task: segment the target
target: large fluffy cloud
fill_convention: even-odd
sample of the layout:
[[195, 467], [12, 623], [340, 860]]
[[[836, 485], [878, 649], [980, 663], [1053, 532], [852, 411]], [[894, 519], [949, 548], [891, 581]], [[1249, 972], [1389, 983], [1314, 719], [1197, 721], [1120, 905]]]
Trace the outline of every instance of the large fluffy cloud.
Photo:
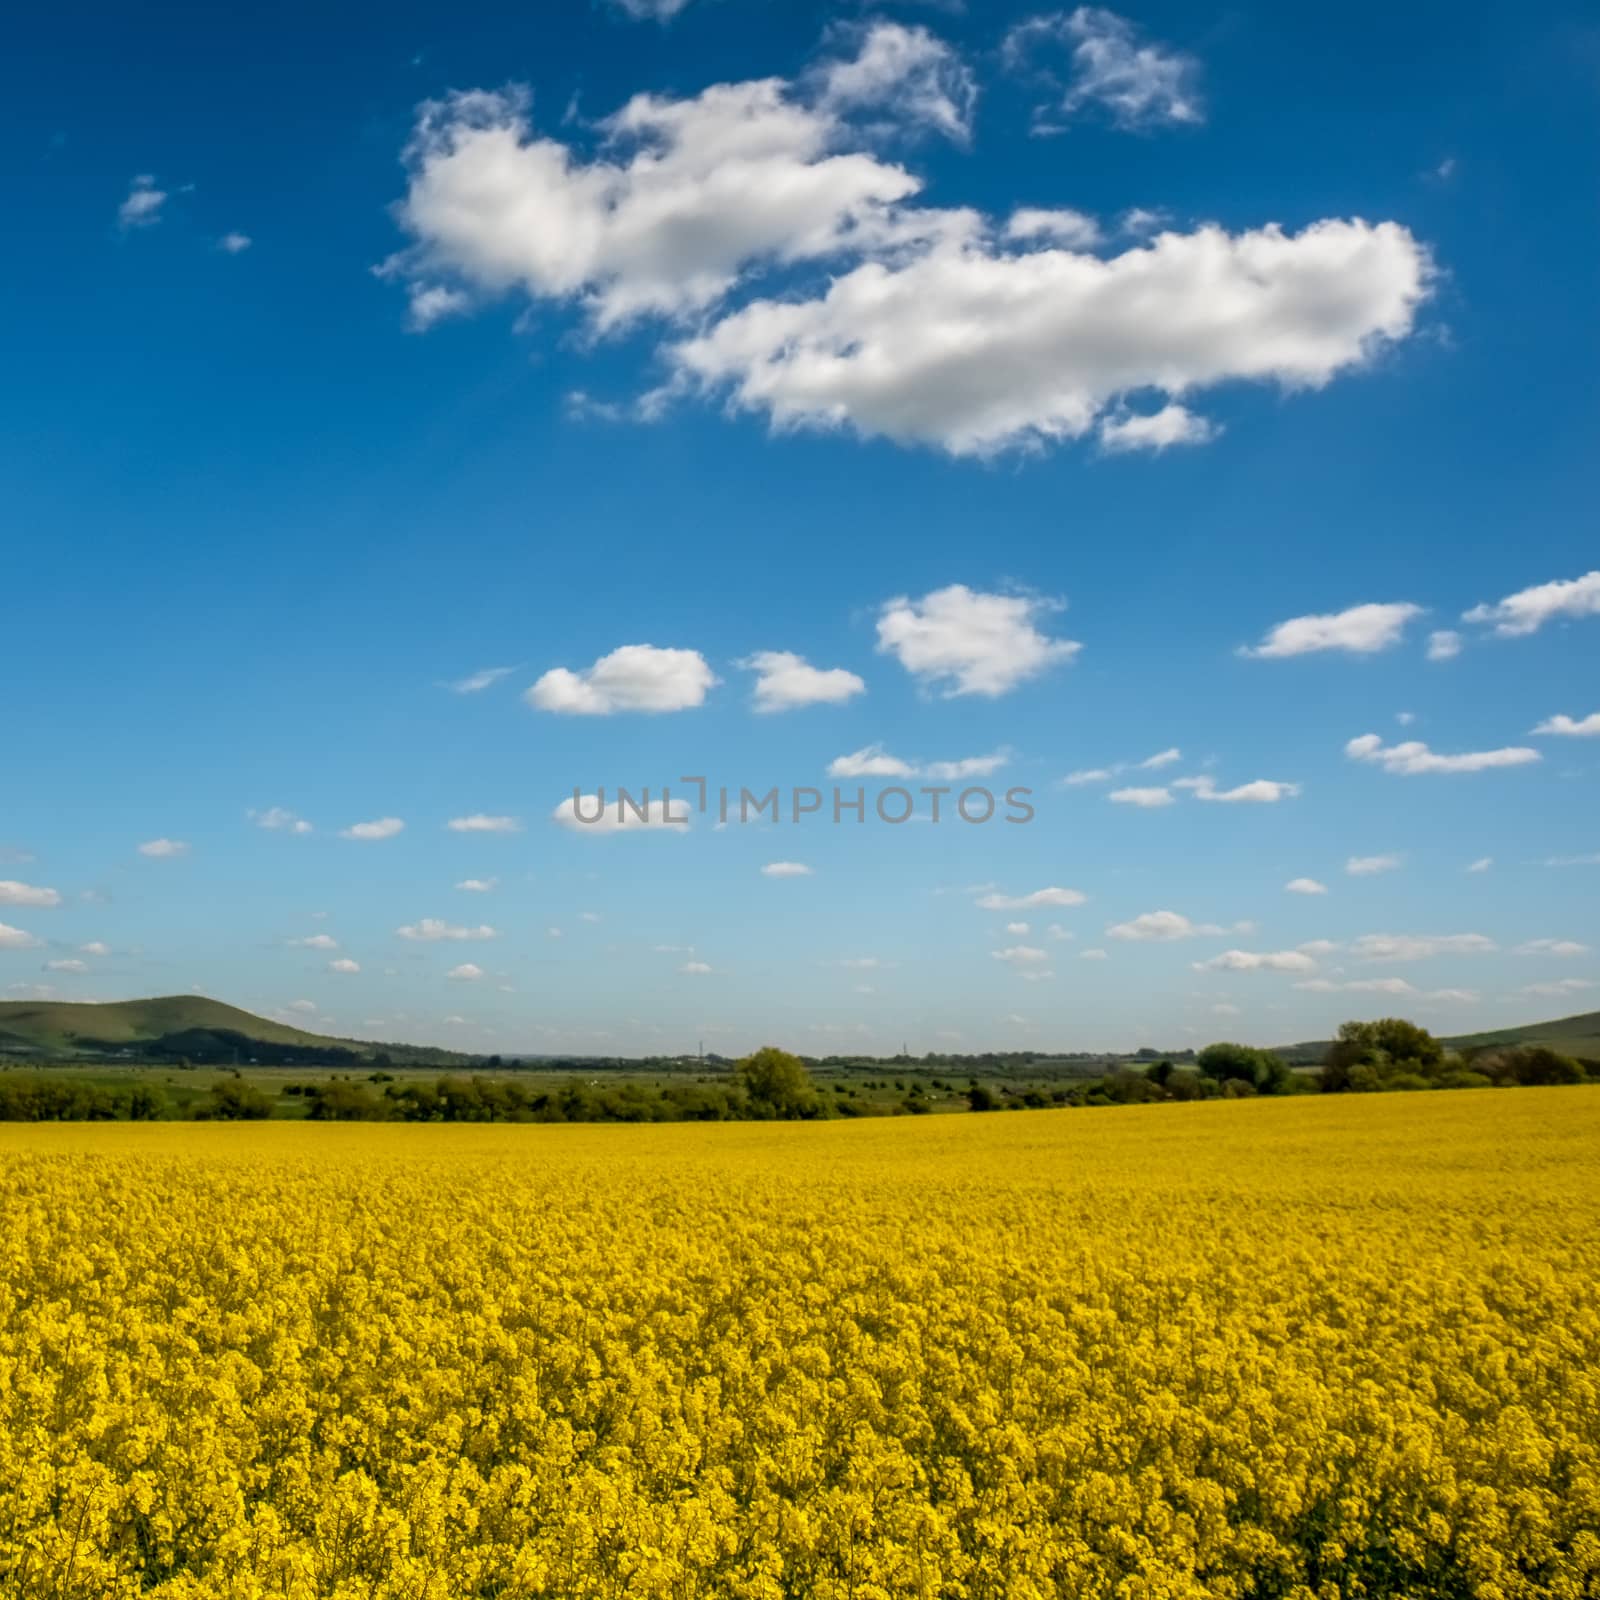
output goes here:
[[1480, 605], [1465, 613], [1463, 621], [1492, 625], [1495, 633], [1504, 636], [1521, 636], [1533, 633], [1550, 621], [1565, 617], [1575, 618], [1600, 614], [1600, 568], [1571, 580], [1558, 580], [1524, 589], [1491, 604]]
[[1239, 654], [1264, 659], [1281, 658], [1328, 651], [1339, 651], [1354, 654], [1373, 654], [1398, 644], [1407, 623], [1422, 613], [1422, 607], [1411, 602], [1362, 604], [1337, 613], [1304, 615], [1275, 625], [1258, 647], [1242, 647]]

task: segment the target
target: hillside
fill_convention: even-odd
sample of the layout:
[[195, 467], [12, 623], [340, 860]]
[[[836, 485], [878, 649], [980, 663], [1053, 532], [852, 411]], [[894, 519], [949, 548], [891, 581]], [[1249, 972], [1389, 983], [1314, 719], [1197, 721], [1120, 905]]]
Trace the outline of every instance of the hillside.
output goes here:
[[[1600, 1011], [1474, 1034], [1446, 1037], [1440, 1041], [1450, 1050], [1464, 1052], [1500, 1045], [1539, 1045], [1579, 1059], [1600, 1060]], [[1275, 1052], [1285, 1060], [1298, 1065], [1320, 1064], [1330, 1046], [1331, 1039], [1275, 1047]]]
[[0, 1002], [0, 1054], [34, 1056], [130, 1055], [141, 1058], [186, 1056], [198, 1060], [266, 1059], [289, 1060], [366, 1058], [381, 1050], [398, 1062], [414, 1060], [443, 1063], [465, 1062], [471, 1058], [454, 1052], [329, 1037], [284, 1024], [202, 996], [188, 995], [105, 1003], [38, 1001]]

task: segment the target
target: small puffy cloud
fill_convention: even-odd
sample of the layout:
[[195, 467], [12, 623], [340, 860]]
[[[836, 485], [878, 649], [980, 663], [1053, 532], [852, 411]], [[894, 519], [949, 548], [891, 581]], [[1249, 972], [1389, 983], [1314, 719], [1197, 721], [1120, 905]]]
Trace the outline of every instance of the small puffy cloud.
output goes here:
[[974, 694], [990, 698], [1002, 695], [1060, 663], [1071, 661], [1082, 647], [1076, 642], [1048, 637], [1038, 625], [1057, 605], [1037, 597], [980, 592], [956, 583], [916, 599], [900, 596], [884, 604], [877, 623], [878, 651], [893, 655], [925, 688], [939, 688], [945, 698]]
[[1477, 874], [1489, 871], [1493, 866], [1493, 858], [1485, 856], [1474, 860], [1465, 870], [1470, 873]]
[[763, 651], [740, 661], [738, 665], [757, 674], [754, 698], [754, 708], [760, 713], [774, 713], [817, 704], [842, 704], [865, 691], [865, 683], [858, 675], [841, 668], [822, 669], [811, 666], [801, 655], [786, 651]]
[[478, 670], [460, 679], [454, 680], [445, 685], [451, 692], [461, 695], [481, 693], [518, 669], [513, 666], [497, 666]]
[[1520, 955], [1543, 955], [1567, 958], [1582, 956], [1589, 953], [1589, 946], [1572, 940], [1543, 938], [1527, 941], [1517, 947], [1514, 953]]
[[635, 804], [622, 805], [614, 795], [607, 799], [603, 793], [566, 798], [553, 811], [551, 820], [578, 833], [606, 836], [623, 832], [685, 832], [689, 824], [688, 801], [675, 798], [670, 801], [657, 798], [645, 802], [641, 795]]
[[807, 877], [813, 875], [813, 868], [802, 863], [790, 861], [776, 861], [763, 865], [760, 870], [762, 875], [772, 878], [788, 878]]
[[1098, 424], [1097, 433], [1102, 449], [1111, 454], [1145, 451], [1159, 453], [1173, 446], [1203, 444], [1213, 441], [1221, 431], [1218, 426], [1179, 403], [1169, 402], [1159, 410], [1146, 414], [1118, 411], [1103, 417]]
[[1079, 959], [1089, 961], [1103, 961], [1108, 959], [1108, 954], [1104, 949], [1096, 948], [1089, 948], [1079, 952]]
[[68, 975], [80, 975], [87, 974], [90, 969], [84, 961], [74, 958], [61, 958], [47, 961], [45, 965], [45, 970]]
[[1003, 749], [983, 756], [925, 763], [919, 770], [919, 775], [941, 781], [958, 781], [975, 777], [989, 776], [1004, 766], [1011, 758], [1011, 752]]
[[1344, 869], [1347, 875], [1360, 877], [1377, 875], [1400, 869], [1403, 858], [1390, 854], [1368, 856], [1352, 856], [1347, 859]]
[[1600, 570], [1594, 570], [1576, 579], [1555, 581], [1519, 591], [1492, 604], [1480, 605], [1465, 613], [1463, 621], [1492, 626], [1495, 633], [1505, 637], [1525, 636], [1537, 631], [1552, 620], [1600, 615]]
[[1203, 936], [1222, 935], [1226, 930], [1216, 924], [1196, 924], [1184, 915], [1168, 910], [1159, 910], [1140, 915], [1127, 922], [1108, 926], [1106, 930], [1109, 937], [1123, 940], [1145, 942], [1165, 942]]
[[19, 906], [38, 908], [52, 908], [61, 905], [61, 895], [53, 888], [31, 885], [15, 880], [0, 880], [0, 905]]
[[1252, 952], [1241, 950], [1228, 950], [1206, 961], [1193, 963], [1194, 970], [1202, 972], [1249, 972], [1260, 971], [1293, 973], [1315, 971], [1316, 963], [1310, 956], [1300, 951]]
[[967, 143], [978, 88], [970, 70], [950, 47], [923, 27], [879, 21], [861, 31], [857, 55], [829, 63], [821, 72], [820, 108], [841, 113], [882, 107], [892, 112], [898, 124], [928, 127], [958, 143]]
[[111, 954], [111, 947], [104, 942], [96, 940], [87, 942], [78, 947], [81, 954], [98, 957], [103, 957]]
[[290, 939], [286, 942], [291, 946], [326, 951], [339, 949], [338, 941], [328, 934], [315, 934], [306, 937]]
[[141, 843], [138, 847], [138, 853], [151, 859], [170, 859], [186, 855], [190, 848], [187, 842], [162, 837]]
[[1116, 789], [1107, 796], [1114, 803], [1148, 809], [1160, 808], [1174, 804], [1175, 800], [1170, 790], [1164, 787], [1136, 787]]
[[1550, 735], [1570, 737], [1600, 737], [1600, 710], [1579, 720], [1565, 714], [1558, 714], [1543, 721], [1532, 730], [1534, 735]]
[[1066, 786], [1075, 787], [1097, 784], [1110, 781], [1120, 769], [1104, 768], [1095, 768], [1091, 769], [1080, 769], [1068, 774], [1062, 781]]
[[874, 744], [833, 760], [828, 767], [828, 776], [836, 778], [853, 778], [864, 777], [879, 778], [916, 776], [918, 769], [913, 765], [886, 752], [881, 744]]
[[478, 981], [484, 977], [484, 969], [471, 962], [461, 964], [449, 970], [446, 975], [448, 979], [459, 981]]
[[1436, 774], [1457, 774], [1524, 765], [1541, 761], [1540, 752], [1528, 747], [1509, 747], [1477, 752], [1438, 754], [1421, 741], [1410, 741], [1386, 747], [1378, 734], [1367, 734], [1349, 740], [1344, 749], [1349, 759], [1380, 765], [1388, 773], [1400, 775]]
[[1452, 630], [1433, 630], [1428, 637], [1426, 655], [1428, 660], [1437, 662], [1453, 659], [1460, 654], [1463, 647], [1462, 635]]
[[[1091, 110], [1098, 111], [1123, 130], [1142, 131], [1164, 126], [1197, 124], [1203, 120], [1203, 108], [1198, 88], [1199, 64], [1192, 56], [1161, 43], [1143, 40], [1132, 22], [1108, 9], [1079, 5], [1075, 10], [1033, 17], [1013, 27], [1003, 41], [1002, 57], [1014, 70], [1043, 71], [1061, 90], [1056, 105], [1038, 108], [1034, 120], [1037, 131], [1059, 131], [1055, 118], [1069, 119]], [[1068, 54], [1071, 71], [1062, 86], [1049, 66], [1047, 52]]]
[[1190, 790], [1196, 799], [1207, 802], [1272, 804], [1299, 795], [1301, 786], [1297, 784], [1272, 780], [1258, 779], [1227, 790], [1219, 790], [1210, 777], [1202, 775], [1198, 777], [1174, 780], [1174, 787]]
[[1302, 895], [1322, 895], [1328, 893], [1326, 885], [1314, 879], [1307, 877], [1298, 877], [1287, 882], [1284, 887], [1287, 892]]
[[527, 692], [526, 701], [537, 709], [567, 715], [608, 715], [620, 712], [667, 713], [698, 707], [718, 681], [699, 651], [639, 644], [622, 646], [597, 660], [591, 667], [578, 672], [561, 667], [545, 672]]
[[1480, 934], [1424, 935], [1368, 934], [1354, 940], [1349, 947], [1354, 958], [1365, 962], [1425, 960], [1442, 955], [1470, 955], [1494, 953], [1498, 948], [1492, 940]]
[[451, 819], [446, 825], [449, 830], [460, 833], [481, 833], [504, 834], [520, 832], [523, 825], [517, 817], [504, 815], [488, 815], [479, 813]]
[[131, 230], [153, 226], [161, 220], [162, 210], [169, 197], [167, 192], [158, 187], [153, 175], [141, 174], [133, 179], [129, 192], [118, 208], [118, 223], [123, 230]]
[[1322, 652], [1335, 651], [1361, 655], [1374, 654], [1399, 644], [1407, 624], [1422, 613], [1423, 607], [1412, 603], [1362, 604], [1337, 613], [1304, 615], [1275, 625], [1257, 647], [1241, 647], [1239, 654], [1258, 659], [1277, 659]]
[[1137, 763], [1138, 767], [1142, 770], [1153, 770], [1163, 768], [1179, 761], [1182, 757], [1181, 749], [1177, 747], [1169, 747]]
[[488, 925], [470, 926], [452, 925], [441, 919], [423, 918], [414, 924], [402, 926], [396, 930], [398, 936], [407, 940], [424, 942], [489, 940], [497, 936], [496, 930]]
[[470, 878], [459, 881], [454, 885], [458, 891], [477, 893], [490, 893], [498, 886], [498, 878], [489, 878]]
[[991, 952], [992, 958], [1002, 962], [1017, 970], [1037, 970], [1047, 966], [1050, 959], [1048, 952], [1042, 949], [1025, 945], [1018, 945]]
[[998, 892], [990, 892], [982, 895], [975, 903], [981, 909], [992, 911], [1009, 911], [1028, 910], [1046, 907], [1071, 907], [1085, 904], [1087, 896], [1074, 889], [1051, 886], [1020, 895], [1008, 895]]
[[298, 835], [305, 835], [314, 831], [311, 823], [284, 807], [274, 806], [261, 811], [251, 810], [246, 813], [247, 819], [263, 830], [287, 832]]
[[348, 958], [338, 958], [329, 962], [326, 969], [331, 973], [345, 975], [358, 974], [361, 970], [360, 964], [355, 960]]
[[403, 831], [405, 824], [400, 818], [386, 817], [354, 824], [340, 831], [340, 838], [359, 841], [380, 841], [393, 838]]
[[1030, 923], [1023, 921], [1014, 921], [1006, 923], [1005, 928], [1006, 933], [1015, 937], [1025, 937], [1031, 932]]
[[225, 254], [238, 255], [250, 249], [253, 242], [249, 235], [236, 231], [231, 231], [221, 236], [217, 242], [217, 248]]
[[1076, 210], [1023, 207], [1013, 211], [1006, 224], [1005, 234], [1008, 239], [1037, 243], [1044, 242], [1073, 250], [1086, 250], [1094, 248], [1102, 242], [1102, 230], [1094, 218]]
[[425, 332], [441, 321], [453, 316], [465, 315], [473, 306], [472, 296], [460, 288], [436, 283], [413, 283], [408, 290], [408, 325], [413, 332]]
[[685, 975], [703, 975], [710, 974], [713, 970], [709, 964], [703, 961], [695, 960], [682, 964], [678, 970]]

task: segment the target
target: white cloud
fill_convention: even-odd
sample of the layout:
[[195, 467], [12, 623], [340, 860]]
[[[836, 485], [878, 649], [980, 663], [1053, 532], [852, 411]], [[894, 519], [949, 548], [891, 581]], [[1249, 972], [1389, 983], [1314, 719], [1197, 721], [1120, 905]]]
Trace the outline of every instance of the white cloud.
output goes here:
[[403, 831], [405, 824], [400, 818], [387, 817], [355, 824], [340, 831], [340, 838], [361, 841], [378, 841], [390, 839]]
[[1128, 805], [1147, 809], [1164, 807], [1175, 803], [1173, 795], [1166, 787], [1127, 787], [1110, 792], [1108, 799], [1114, 803]]
[[142, 843], [138, 846], [138, 852], [147, 857], [157, 859], [165, 859], [178, 857], [188, 853], [190, 847], [187, 842], [162, 837]]
[[286, 942], [291, 946], [326, 951], [339, 949], [338, 941], [328, 934], [315, 934], [306, 937], [291, 939]]
[[459, 981], [478, 981], [484, 977], [484, 969], [471, 962], [461, 964], [449, 970], [446, 975], [448, 979]]
[[756, 300], [666, 350], [680, 387], [725, 392], [735, 408], [766, 413], [776, 428], [853, 428], [858, 434], [977, 456], [1082, 437], [1132, 392], [1152, 389], [1173, 398], [1231, 381], [1271, 382], [1286, 390], [1319, 388], [1409, 333], [1432, 276], [1427, 251], [1399, 224], [1325, 220], [1291, 236], [1275, 225], [1235, 235], [1209, 224], [1187, 234], [1167, 232], [1109, 259], [1055, 248], [998, 252], [969, 236], [890, 261], [873, 260], [835, 276], [817, 299]]
[[1046, 950], [1024, 945], [1018, 945], [991, 952], [991, 957], [1016, 969], [1037, 969], [1048, 965], [1050, 958]]
[[1255, 971], [1288, 972], [1307, 972], [1315, 970], [1316, 964], [1311, 957], [1299, 951], [1251, 952], [1240, 950], [1228, 950], [1206, 961], [1193, 963], [1194, 970], [1203, 972], [1222, 971], [1244, 972]]
[[158, 187], [152, 175], [142, 174], [133, 179], [129, 193], [118, 208], [118, 223], [125, 231], [152, 226], [160, 221], [163, 208], [169, 197], [168, 193]]
[[246, 813], [247, 818], [260, 828], [269, 831], [284, 831], [303, 836], [314, 831], [311, 823], [282, 807], [274, 806], [262, 811], [251, 810]]
[[1493, 857], [1480, 857], [1469, 864], [1466, 871], [1472, 874], [1488, 872], [1493, 866]]
[[1230, 1003], [1223, 1002], [1215, 1004], [1210, 1008], [1213, 1014], [1224, 1016], [1240, 1016], [1240, 1008]]
[[408, 324], [411, 330], [418, 333], [425, 332], [441, 321], [453, 316], [465, 315], [473, 308], [472, 296], [462, 289], [440, 284], [412, 283], [408, 290]]
[[91, 956], [102, 957], [111, 955], [111, 947], [103, 941], [90, 941], [79, 946], [80, 953]]
[[802, 863], [789, 861], [776, 861], [763, 865], [760, 870], [762, 875], [774, 878], [786, 878], [807, 877], [813, 875], [813, 868]]
[[1089, 948], [1079, 952], [1079, 960], [1098, 961], [1108, 960], [1108, 954], [1104, 949], [1096, 948]]
[[472, 878], [465, 879], [455, 883], [455, 888], [460, 891], [479, 893], [490, 893], [498, 886], [498, 878], [491, 877], [486, 879]]
[[622, 832], [685, 832], [689, 824], [688, 802], [681, 799], [650, 799], [647, 803], [642, 796], [637, 797], [637, 805], [622, 805], [613, 795], [608, 801], [602, 793], [581, 796], [581, 811], [573, 796], [560, 803], [552, 813], [552, 820], [578, 833], [607, 836]]
[[422, 918], [416, 924], [401, 926], [396, 931], [401, 938], [422, 942], [488, 940], [497, 937], [496, 929], [487, 925], [471, 926], [453, 925], [437, 918]]
[[315, 1002], [305, 999], [299, 999], [289, 1003], [288, 1010], [304, 1013], [315, 1013], [319, 1008]]
[[1543, 721], [1532, 730], [1533, 735], [1552, 735], [1574, 737], [1600, 737], [1600, 710], [1579, 720], [1565, 714], [1558, 714]]
[[1523, 987], [1520, 992], [1532, 996], [1559, 998], [1587, 990], [1595, 986], [1588, 980], [1576, 978], [1567, 978], [1550, 982], [1532, 984]]
[[1109, 782], [1122, 768], [1108, 768], [1081, 769], [1068, 774], [1062, 781], [1065, 785], [1074, 787]]
[[997, 892], [986, 893], [975, 902], [980, 909], [992, 911], [1011, 911], [1035, 909], [1042, 907], [1071, 907], [1084, 904], [1088, 897], [1074, 889], [1051, 886], [1022, 895], [1012, 896]]
[[1287, 882], [1284, 887], [1287, 892], [1303, 895], [1323, 895], [1329, 892], [1325, 884], [1308, 877], [1298, 877]]
[[1227, 930], [1215, 924], [1196, 924], [1184, 915], [1168, 910], [1159, 910], [1137, 916], [1128, 922], [1107, 926], [1106, 933], [1111, 937], [1123, 940], [1146, 942], [1165, 942], [1203, 936], [1221, 935]]
[[1010, 752], [1004, 749], [986, 755], [953, 760], [913, 763], [887, 753], [881, 744], [874, 744], [835, 759], [828, 767], [828, 776], [836, 778], [903, 778], [922, 777], [951, 781], [992, 774], [1010, 760]]
[[1023, 921], [1014, 921], [1006, 923], [1005, 928], [1006, 933], [1015, 937], [1025, 937], [1031, 932], [1030, 923]]
[[1099, 7], [1079, 6], [1074, 11], [1034, 17], [1011, 28], [1002, 45], [1003, 58], [1015, 69], [1032, 68], [1043, 50], [1053, 46], [1070, 52], [1071, 72], [1056, 105], [1035, 112], [1035, 125], [1041, 131], [1058, 131], [1052, 116], [1072, 117], [1092, 107], [1101, 110], [1115, 125], [1126, 130], [1145, 130], [1165, 125], [1198, 124], [1204, 117], [1197, 82], [1200, 67], [1193, 57], [1162, 44], [1142, 41], [1133, 23], [1113, 12]]
[[81, 960], [73, 958], [52, 959], [45, 963], [45, 970], [53, 972], [75, 975], [87, 974], [90, 970], [87, 964]]
[[504, 834], [520, 832], [523, 825], [517, 817], [504, 815], [488, 815], [479, 813], [451, 819], [446, 825], [449, 830], [461, 833], [481, 833]]
[[1222, 803], [1276, 803], [1285, 798], [1299, 796], [1301, 785], [1273, 780], [1258, 779], [1227, 790], [1218, 790], [1210, 777], [1203, 775], [1198, 777], [1174, 780], [1174, 787], [1190, 790], [1197, 800]]
[[973, 75], [952, 49], [922, 27], [879, 22], [867, 27], [860, 38], [858, 55], [828, 64], [821, 74], [820, 108], [834, 113], [878, 107], [893, 111], [898, 122], [929, 127], [960, 144], [967, 142], [978, 90]]
[[1364, 857], [1352, 856], [1347, 859], [1344, 870], [1349, 876], [1372, 876], [1400, 869], [1402, 862], [1402, 857], [1390, 854], [1381, 854]]
[[1600, 852], [1587, 854], [1546, 858], [1543, 864], [1548, 867], [1556, 867], [1600, 865]]
[[1458, 632], [1451, 630], [1433, 630], [1428, 636], [1426, 656], [1429, 661], [1444, 661], [1453, 659], [1460, 654], [1463, 646], [1462, 636]]
[[1138, 763], [1138, 767], [1142, 770], [1152, 770], [1162, 768], [1177, 762], [1182, 759], [1182, 751], [1177, 747], [1170, 747], [1155, 754]]
[[1097, 430], [1102, 449], [1112, 454], [1148, 451], [1159, 453], [1173, 446], [1205, 444], [1214, 440], [1222, 429], [1174, 400], [1153, 413], [1144, 414], [1126, 411], [1118, 411], [1101, 419]]
[[24, 906], [38, 908], [50, 908], [61, 905], [61, 895], [53, 888], [31, 885], [14, 880], [0, 880], [0, 905]]
[[1594, 570], [1576, 579], [1555, 581], [1519, 591], [1492, 604], [1480, 605], [1465, 613], [1463, 621], [1480, 624], [1492, 624], [1496, 634], [1507, 637], [1524, 636], [1533, 633], [1550, 621], [1564, 617], [1576, 618], [1600, 614], [1600, 570]]
[[1379, 993], [1394, 996], [1410, 996], [1418, 993], [1412, 984], [1401, 978], [1377, 978], [1336, 982], [1326, 979], [1313, 979], [1297, 983], [1293, 986], [1296, 990], [1325, 993], [1343, 992], [1362, 993]]
[[1437, 754], [1419, 740], [1386, 747], [1378, 734], [1368, 734], [1349, 740], [1344, 751], [1350, 759], [1378, 764], [1388, 773], [1402, 775], [1445, 773], [1464, 773], [1536, 763], [1543, 759], [1538, 751], [1527, 747], [1509, 747], [1486, 751], [1451, 754]]
[[1012, 212], [1005, 226], [1005, 236], [1012, 240], [1032, 242], [1046, 241], [1050, 244], [1074, 250], [1092, 249], [1102, 243], [1102, 230], [1094, 218], [1076, 210], [1022, 207]]
[[1439, 935], [1433, 936], [1378, 934], [1368, 934], [1354, 940], [1350, 946], [1351, 953], [1361, 961], [1408, 961], [1428, 959], [1442, 955], [1469, 955], [1494, 953], [1498, 947], [1493, 941], [1480, 934]]
[[691, 0], [611, 0], [629, 16], [636, 20], [651, 20], [665, 23], [687, 7]]
[[250, 249], [253, 242], [249, 235], [236, 231], [231, 231], [221, 236], [217, 242], [217, 248], [225, 254], [238, 255]]
[[1050, 923], [1047, 928], [1047, 934], [1052, 940], [1061, 941], [1069, 941], [1075, 938], [1074, 934], [1058, 923]]
[[989, 697], [1000, 696], [1059, 663], [1071, 660], [1082, 647], [1076, 642], [1049, 638], [1037, 625], [1058, 605], [1036, 597], [980, 592], [955, 583], [915, 600], [902, 595], [884, 604], [877, 623], [878, 651], [891, 654], [926, 687], [941, 687], [945, 698], [973, 694]]
[[1528, 941], [1517, 947], [1514, 953], [1521, 955], [1545, 955], [1561, 957], [1575, 957], [1588, 954], [1590, 947], [1576, 941], [1546, 938]]
[[514, 666], [497, 666], [481, 669], [460, 679], [449, 682], [446, 686], [454, 693], [464, 695], [482, 692], [517, 670]]
[[1304, 615], [1275, 625], [1257, 647], [1241, 647], [1239, 654], [1259, 659], [1276, 659], [1329, 651], [1340, 651], [1353, 654], [1374, 654], [1399, 644], [1407, 624], [1422, 613], [1423, 607], [1409, 602], [1362, 604], [1337, 613]]
[[340, 958], [328, 962], [328, 971], [335, 974], [346, 975], [358, 974], [361, 970], [360, 964], [355, 960], [348, 958]]
[[775, 713], [815, 704], [842, 704], [865, 691], [865, 683], [859, 676], [842, 668], [822, 669], [811, 666], [801, 655], [786, 651], [765, 651], [756, 653], [738, 663], [740, 667], [758, 673], [753, 706], [760, 713]]
[[699, 651], [638, 644], [619, 647], [579, 673], [560, 667], [543, 674], [524, 696], [532, 707], [552, 712], [579, 715], [609, 715], [620, 711], [662, 713], [701, 706], [709, 689], [719, 682]]
[[680, 973], [687, 975], [703, 975], [710, 974], [714, 969], [707, 963], [697, 960], [687, 962], [681, 965], [679, 969]]

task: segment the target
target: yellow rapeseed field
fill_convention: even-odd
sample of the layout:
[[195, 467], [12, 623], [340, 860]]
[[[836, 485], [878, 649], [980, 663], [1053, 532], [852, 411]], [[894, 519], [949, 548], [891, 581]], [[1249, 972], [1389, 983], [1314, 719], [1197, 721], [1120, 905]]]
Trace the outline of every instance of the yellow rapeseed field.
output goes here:
[[1580, 1088], [1326, 1098], [805, 1125], [619, 1127], [71, 1126], [0, 1129], [0, 1593], [10, 1598], [455, 1600], [461, 1597], [1015, 1600], [1182, 1597], [1581, 1597], [1600, 1589], [1600, 1092]]

